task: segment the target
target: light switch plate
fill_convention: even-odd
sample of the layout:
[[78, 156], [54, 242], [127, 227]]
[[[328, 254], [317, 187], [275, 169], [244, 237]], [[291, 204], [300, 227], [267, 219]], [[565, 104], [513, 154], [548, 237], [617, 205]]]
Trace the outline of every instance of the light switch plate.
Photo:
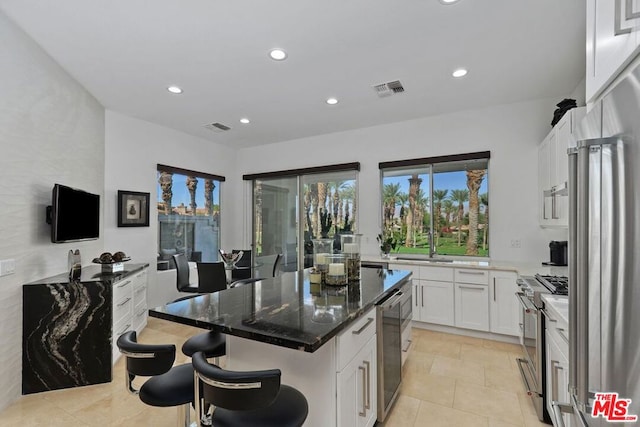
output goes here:
[[15, 272], [15, 259], [7, 259], [3, 260], [0, 260], [0, 276], [4, 276], [12, 274], [16, 273]]

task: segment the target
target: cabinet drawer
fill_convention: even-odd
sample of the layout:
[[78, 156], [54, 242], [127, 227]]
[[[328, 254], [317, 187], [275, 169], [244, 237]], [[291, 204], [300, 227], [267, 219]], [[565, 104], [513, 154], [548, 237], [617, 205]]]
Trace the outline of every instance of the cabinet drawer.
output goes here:
[[146, 295], [147, 287], [145, 282], [142, 286], [137, 286], [139, 287], [135, 288], [133, 294], [134, 306], [138, 306], [139, 304], [144, 302], [146, 305]]
[[114, 324], [112, 331], [112, 362], [115, 363], [120, 356], [120, 352], [117, 346], [117, 339], [123, 334], [128, 331], [133, 330], [133, 327], [130, 316], [129, 318], [122, 319], [122, 320]]
[[346, 330], [340, 333], [337, 338], [337, 371], [342, 370], [349, 362], [363, 347], [371, 337], [375, 335], [376, 327], [376, 309], [374, 308], [355, 321], [353, 325]]
[[133, 305], [133, 298], [130, 294], [122, 296], [120, 300], [114, 300], [113, 309], [113, 324], [115, 325], [119, 323], [123, 318], [130, 318], [132, 313]]
[[139, 332], [146, 326], [147, 322], [148, 310], [147, 311], [146, 301], [135, 306], [133, 314], [133, 329]]
[[483, 285], [488, 285], [489, 281], [489, 273], [487, 270], [471, 269], [455, 269], [455, 283], [467, 283]]
[[420, 277], [420, 267], [415, 265], [403, 264], [395, 264], [389, 263], [389, 269], [402, 270], [411, 271], [412, 273], [412, 279], [419, 279]]
[[131, 296], [132, 291], [133, 287], [133, 278], [126, 278], [117, 282], [113, 286], [113, 299], [114, 303], [122, 300], [126, 296]]
[[440, 281], [446, 281], [451, 282], [454, 278], [454, 272], [452, 268], [442, 267], [428, 267], [420, 266], [420, 278], [425, 280]]

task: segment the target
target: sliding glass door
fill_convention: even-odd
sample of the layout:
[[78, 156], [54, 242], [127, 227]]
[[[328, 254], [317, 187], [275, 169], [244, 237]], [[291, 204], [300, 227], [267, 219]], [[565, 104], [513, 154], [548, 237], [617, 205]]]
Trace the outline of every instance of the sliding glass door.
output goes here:
[[279, 269], [283, 271], [293, 271], [312, 266], [313, 238], [333, 238], [339, 245], [341, 233], [355, 233], [357, 228], [357, 170], [347, 170], [318, 173], [304, 173], [283, 177], [257, 177], [253, 179], [253, 246], [258, 264], [265, 263], [271, 258], [281, 254], [282, 258]]

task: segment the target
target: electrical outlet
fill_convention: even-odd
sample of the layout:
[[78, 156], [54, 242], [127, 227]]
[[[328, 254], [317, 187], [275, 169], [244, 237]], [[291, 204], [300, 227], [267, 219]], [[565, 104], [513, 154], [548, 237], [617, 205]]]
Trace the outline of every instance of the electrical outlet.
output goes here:
[[8, 259], [4, 260], [0, 260], [0, 276], [4, 276], [12, 274], [16, 273], [15, 272], [15, 259]]
[[511, 242], [511, 248], [521, 248], [521, 241], [518, 239], [512, 239]]

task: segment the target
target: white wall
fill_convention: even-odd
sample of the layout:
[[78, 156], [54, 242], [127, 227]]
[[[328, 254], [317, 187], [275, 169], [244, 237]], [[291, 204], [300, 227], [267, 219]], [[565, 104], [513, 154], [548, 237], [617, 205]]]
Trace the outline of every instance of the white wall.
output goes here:
[[51, 204], [51, 193], [54, 183], [61, 183], [102, 195], [104, 186], [104, 108], [5, 16], [0, 14], [0, 120], [0, 259], [13, 258], [16, 262], [16, 274], [0, 277], [0, 391], [0, 410], [21, 395], [22, 284], [61, 273], [67, 270], [67, 254], [70, 249], [80, 249], [84, 266], [103, 251], [103, 239], [80, 243], [54, 244], [50, 242], [50, 227], [45, 222], [45, 207]]
[[[357, 161], [361, 162], [358, 209], [360, 229], [357, 231], [364, 234], [363, 253], [375, 254], [379, 252], [375, 238], [380, 228], [380, 183], [378, 162], [491, 150], [489, 177], [490, 214], [490, 255], [492, 259], [519, 262], [536, 262], [548, 260], [548, 240], [566, 238], [566, 232], [540, 229], [537, 223], [537, 146], [549, 131], [555, 103], [563, 98], [535, 101], [468, 111], [325, 135], [240, 150], [239, 157], [242, 161], [238, 166], [239, 171], [244, 174]], [[521, 249], [512, 249], [510, 245], [512, 239], [521, 239]]]
[[[236, 150], [165, 127], [107, 110], [106, 114], [105, 187], [105, 247], [108, 252], [121, 251], [132, 257], [132, 262], [146, 262], [150, 264], [148, 295], [149, 308], [160, 305], [178, 297], [174, 282], [157, 282], [156, 277], [157, 235], [157, 163], [202, 172], [225, 176], [227, 180], [221, 184], [221, 248], [239, 247], [242, 241], [235, 231], [239, 226], [240, 219], [233, 207], [240, 197], [236, 167]], [[117, 228], [117, 190], [126, 190], [150, 193], [150, 227]]]

